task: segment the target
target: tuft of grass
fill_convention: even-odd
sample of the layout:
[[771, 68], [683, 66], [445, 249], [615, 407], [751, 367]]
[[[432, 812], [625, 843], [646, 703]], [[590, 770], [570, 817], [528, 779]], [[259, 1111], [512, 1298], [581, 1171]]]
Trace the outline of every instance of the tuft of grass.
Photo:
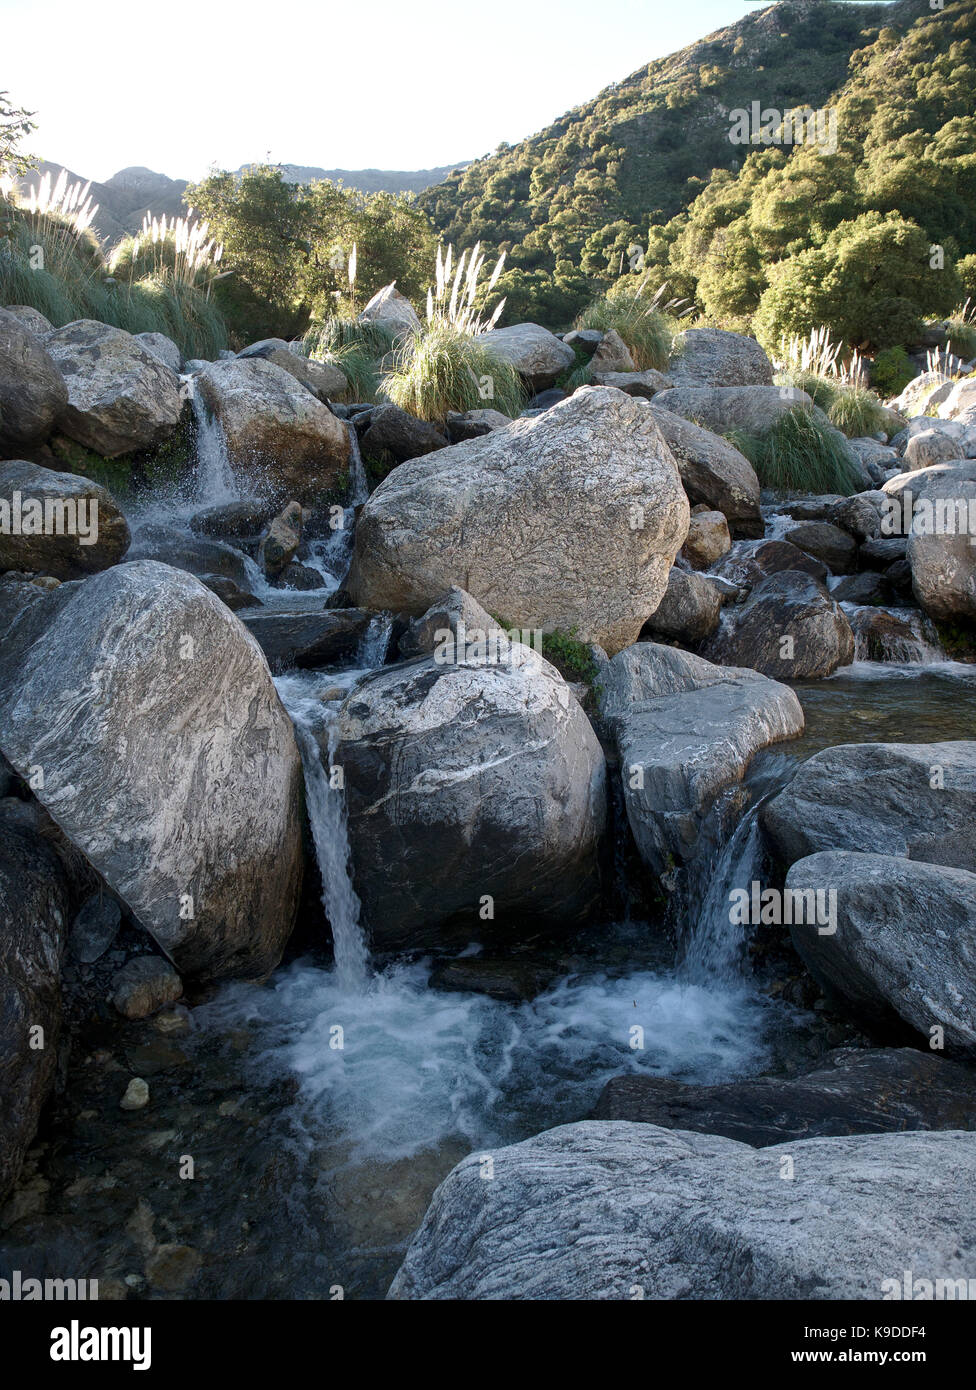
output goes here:
[[839, 389], [827, 412], [829, 419], [850, 438], [859, 438], [873, 435], [885, 431], [888, 421], [888, 412], [875, 392], [861, 386], [850, 386]]
[[817, 495], [830, 494], [851, 495], [861, 490], [861, 484], [855, 463], [842, 437], [803, 406], [797, 406], [781, 415], [767, 433], [761, 437], [738, 431], [731, 432], [725, 437], [751, 461], [762, 486], [779, 491], [794, 491]]
[[567, 632], [557, 629], [542, 635], [542, 654], [560, 673], [566, 681], [581, 682], [592, 685], [598, 674], [597, 665], [589, 646], [578, 639], [575, 626]]
[[527, 399], [521, 380], [513, 367], [490, 354], [475, 338], [444, 320], [436, 320], [427, 324], [418, 335], [397, 350], [394, 367], [382, 380], [383, 393], [397, 406], [424, 420], [443, 421], [449, 411], [463, 411], [489, 407], [513, 417], [519, 415]]
[[667, 367], [675, 336], [676, 324], [662, 303], [663, 286], [650, 300], [643, 298], [643, 283], [637, 290], [627, 287], [615, 288], [586, 307], [575, 322], [578, 329], [592, 329], [604, 332], [615, 330], [627, 346], [638, 370], [656, 369], [664, 371]]
[[375, 402], [382, 372], [382, 360], [394, 347], [394, 335], [388, 328], [374, 322], [360, 322], [354, 319], [333, 317], [309, 327], [300, 345], [303, 352], [312, 359], [331, 363], [343, 372], [350, 385], [344, 399], [360, 402]]

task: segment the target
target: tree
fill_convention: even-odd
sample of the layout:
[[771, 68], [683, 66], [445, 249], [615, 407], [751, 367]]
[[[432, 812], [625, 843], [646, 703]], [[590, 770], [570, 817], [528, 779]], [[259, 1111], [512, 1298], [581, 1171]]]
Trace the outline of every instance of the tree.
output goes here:
[[36, 128], [31, 118], [34, 113], [13, 106], [6, 91], [0, 91], [0, 174], [17, 176], [22, 175], [32, 168], [35, 162], [32, 157], [19, 152], [18, 147], [21, 141]]

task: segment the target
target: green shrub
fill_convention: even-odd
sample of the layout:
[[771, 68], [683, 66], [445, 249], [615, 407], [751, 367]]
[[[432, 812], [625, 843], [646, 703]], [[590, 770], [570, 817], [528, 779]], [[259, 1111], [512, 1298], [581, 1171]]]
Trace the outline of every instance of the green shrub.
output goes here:
[[394, 368], [382, 380], [383, 391], [394, 404], [425, 421], [443, 421], [448, 412], [490, 407], [512, 417], [519, 415], [525, 404], [527, 394], [513, 366], [489, 354], [475, 338], [440, 319], [423, 326], [418, 335], [397, 349]]
[[594, 301], [584, 309], [577, 320], [577, 328], [593, 329], [603, 332], [615, 330], [627, 346], [638, 370], [666, 369], [670, 357], [675, 334], [674, 322], [659, 307], [658, 296], [646, 300], [639, 291], [624, 287], [612, 290], [605, 296]]
[[888, 413], [879, 398], [873, 391], [861, 386], [844, 385], [838, 388], [827, 413], [830, 420], [850, 438], [860, 438], [874, 435], [885, 430]]
[[860, 490], [861, 485], [854, 460], [846, 444], [834, 428], [826, 425], [804, 406], [797, 406], [781, 415], [767, 433], [761, 437], [737, 431], [730, 432], [725, 437], [751, 461], [762, 486], [781, 491], [795, 491], [817, 495], [830, 494], [851, 495]]
[[882, 350], [875, 357], [871, 373], [872, 385], [879, 396], [888, 399], [898, 396], [917, 373], [905, 348], [899, 345]]
[[578, 640], [575, 627], [568, 632], [556, 629], [550, 633], [543, 634], [542, 645], [542, 655], [553, 665], [567, 681], [574, 681], [592, 684], [598, 674], [596, 662], [588, 644]]

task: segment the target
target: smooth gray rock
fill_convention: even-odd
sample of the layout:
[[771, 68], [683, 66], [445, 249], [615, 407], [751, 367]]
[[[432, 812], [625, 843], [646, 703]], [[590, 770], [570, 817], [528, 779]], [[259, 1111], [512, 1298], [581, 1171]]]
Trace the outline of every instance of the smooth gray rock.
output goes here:
[[179, 374], [183, 368], [183, 360], [182, 353], [178, 345], [170, 338], [162, 333], [154, 332], [144, 332], [133, 336], [171, 370]]
[[754, 754], [771, 744], [800, 734], [805, 724], [802, 709], [793, 691], [752, 671], [715, 666], [697, 656], [665, 646], [642, 642], [621, 652], [600, 672], [601, 708], [618, 750], [628, 820], [642, 858], [659, 877], [665, 874], [673, 863], [686, 864], [694, 858], [702, 822], [721, 791], [741, 781]]
[[77, 320], [45, 336], [44, 347], [55, 362], [67, 386], [68, 400], [59, 417], [60, 432], [108, 459], [156, 447], [173, 434], [184, 406], [179, 377], [139, 340], [123, 330], [91, 320]]
[[276, 964], [293, 925], [302, 872], [299, 806], [301, 767], [291, 722], [282, 707], [259, 646], [228, 608], [192, 576], [154, 561], [121, 564], [87, 580], [63, 585], [0, 622], [0, 747], [20, 775], [40, 765], [45, 781], [34, 793], [66, 835], [183, 973], [209, 978], [264, 975]]
[[[77, 578], [103, 570], [119, 562], [128, 550], [131, 538], [128, 525], [112, 494], [105, 488], [76, 474], [59, 472], [22, 460], [0, 461], [0, 508], [6, 502], [11, 520], [0, 532], [0, 570], [19, 570], [66, 579]], [[12, 534], [12, 519], [17, 506], [17, 492], [23, 532], [26, 512], [31, 512], [30, 534]]]
[[67, 404], [68, 392], [58, 367], [36, 334], [16, 313], [0, 308], [0, 440], [8, 446], [39, 444], [49, 437]]
[[915, 1130], [976, 1130], [976, 1073], [935, 1053], [908, 1048], [864, 1049], [845, 1048], [832, 1051], [815, 1070], [792, 1078], [764, 1076], [709, 1086], [688, 1085], [669, 1077], [629, 1074], [613, 1078], [604, 1088], [593, 1113], [593, 1119], [656, 1124], [665, 1128], [720, 1135], [757, 1147], [816, 1137]]
[[351, 446], [347, 427], [290, 373], [275, 363], [258, 357], [207, 364], [194, 378], [195, 388], [224, 431], [231, 468], [249, 495], [257, 494], [281, 506], [292, 500], [313, 504], [323, 493], [336, 488], [348, 472]]
[[793, 923], [789, 929], [796, 949], [820, 985], [843, 1000], [857, 1020], [887, 1030], [899, 1019], [930, 1043], [935, 1028], [944, 1030], [944, 1046], [948, 1053], [976, 1057], [976, 874], [964, 870], [882, 854], [827, 851], [797, 861], [787, 875], [786, 888], [799, 893], [818, 892], [836, 893], [835, 931], [827, 933], [813, 922]]
[[[60, 967], [66, 937], [70, 898], [68, 883], [57, 855], [37, 834], [7, 822], [0, 837], [0, 1201], [14, 1181], [37, 1128], [38, 1119], [54, 1080], [61, 1020]], [[43, 1036], [30, 1030], [43, 1029]]]
[[784, 535], [784, 540], [796, 546], [805, 553], [821, 561], [833, 575], [851, 574], [855, 568], [857, 556], [857, 546], [852, 536], [845, 530], [827, 521], [808, 521], [789, 528]]
[[834, 745], [802, 763], [791, 783], [764, 805], [760, 818], [778, 856], [787, 864], [822, 851], [834, 849], [888, 854], [976, 871], [976, 740], [925, 744], [874, 743]]
[[358, 608], [324, 609], [319, 598], [318, 607], [304, 611], [291, 609], [279, 612], [265, 612], [260, 609], [242, 611], [241, 619], [258, 643], [272, 669], [277, 672], [291, 668], [312, 669], [333, 664], [353, 656], [373, 617], [370, 611]]
[[933, 508], [931, 519], [925, 511], [916, 510], [907, 544], [906, 556], [911, 567], [913, 591], [920, 606], [936, 621], [976, 621], [976, 482], [951, 474], [936, 481], [930, 481], [920, 495], [920, 505], [931, 504]]
[[[550, 664], [520, 644], [512, 644], [504, 660], [473, 659], [457, 664], [429, 657], [373, 673], [350, 693], [339, 714], [337, 746], [331, 761], [344, 769], [354, 879], [374, 948], [395, 949], [468, 942], [483, 933], [490, 939], [529, 922], [568, 928], [588, 914], [598, 897], [598, 849], [606, 818], [605, 758], [587, 718], [564, 681]], [[493, 918], [482, 914], [486, 894], [493, 900]]]
[[115, 940], [121, 921], [121, 912], [117, 901], [111, 896], [103, 892], [90, 896], [81, 907], [72, 924], [69, 937], [69, 951], [74, 958], [85, 964], [90, 964], [101, 958]]
[[[725, 1138], [628, 1123], [591, 1121], [553, 1129], [517, 1145], [465, 1158], [440, 1185], [388, 1293], [390, 1299], [551, 1300], [624, 1299], [879, 1299], [889, 1278], [900, 1286], [905, 1269], [964, 1279], [976, 1277], [976, 1217], [970, 1195], [976, 1176], [976, 1135], [965, 1133], [909, 1133], [809, 1139], [758, 1150]], [[792, 1179], [783, 1179], [785, 1158], [792, 1159]], [[493, 1176], [484, 1177], [490, 1156]]]
[[412, 621], [398, 642], [401, 657], [408, 658], [430, 654], [445, 642], [447, 634], [451, 634], [456, 644], [466, 648], [469, 642], [488, 641], [490, 632], [498, 630], [498, 625], [484, 609], [462, 589], [454, 585], [441, 601], [432, 605], [423, 616]]
[[727, 331], [706, 328], [686, 330], [675, 339], [668, 371], [676, 387], [691, 386], [724, 387], [771, 386], [773, 382], [773, 366], [766, 353], [755, 339]]
[[401, 340], [418, 332], [421, 327], [420, 319], [409, 300], [396, 289], [395, 281], [377, 292], [370, 300], [358, 316], [359, 321], [375, 323], [387, 329], [393, 336], [395, 340]]
[[742, 537], [762, 537], [764, 529], [760, 508], [760, 484], [751, 463], [739, 450], [717, 434], [690, 421], [669, 409], [665, 410], [659, 393], [651, 404], [655, 419], [677, 463], [683, 484], [691, 502], [704, 504], [725, 514], [733, 534]]
[[672, 567], [666, 592], [658, 608], [645, 626], [643, 635], [662, 640], [676, 640], [688, 645], [694, 645], [711, 635], [718, 626], [723, 605], [721, 596], [705, 577], [695, 572]]
[[770, 576], [758, 584], [744, 603], [724, 611], [720, 628], [707, 643], [703, 655], [720, 664], [751, 668], [771, 677], [782, 679], [823, 678], [854, 660], [855, 640], [847, 616], [822, 585], [808, 574], [792, 570]]
[[647, 405], [609, 388], [584, 388], [536, 418], [517, 421], [504, 430], [443, 449], [395, 468], [368, 499], [357, 522], [354, 557], [347, 584], [355, 603], [372, 609], [420, 615], [455, 584], [502, 621], [523, 628], [560, 629], [615, 652], [634, 640], [664, 594], [671, 565], [687, 534], [689, 509], [674, 460]]
[[260, 358], [280, 367], [304, 386], [324, 405], [348, 392], [348, 382], [341, 370], [332, 363], [308, 357], [292, 345], [281, 339], [264, 339], [247, 347], [238, 354], [241, 359]]
[[781, 416], [793, 408], [800, 407], [814, 411], [821, 420], [826, 420], [807, 394], [800, 389], [765, 385], [715, 387], [686, 385], [662, 392], [654, 398], [654, 409], [666, 409], [720, 435], [736, 430], [755, 435], [763, 436]]
[[552, 385], [556, 377], [573, 365], [576, 358], [572, 348], [562, 342], [546, 328], [532, 323], [522, 323], [503, 328], [497, 328], [477, 336], [474, 341], [488, 353], [513, 367], [533, 391], [543, 390]]

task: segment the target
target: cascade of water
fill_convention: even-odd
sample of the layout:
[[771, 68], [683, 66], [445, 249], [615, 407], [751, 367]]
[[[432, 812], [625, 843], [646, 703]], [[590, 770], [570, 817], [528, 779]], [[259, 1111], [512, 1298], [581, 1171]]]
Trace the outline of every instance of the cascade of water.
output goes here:
[[351, 423], [347, 423], [347, 428], [350, 438], [350, 506], [355, 507], [362, 505], [368, 499], [368, 483], [359, 445], [358, 436], [354, 427]]
[[241, 493], [230, 465], [225, 435], [219, 420], [210, 414], [199, 393], [192, 389], [192, 378], [186, 378], [191, 384], [190, 397], [196, 425], [196, 494], [193, 500], [195, 507], [200, 509], [241, 500]]
[[393, 625], [392, 614], [382, 611], [372, 618], [358, 645], [356, 663], [361, 669], [376, 669], [385, 663]]
[[318, 679], [311, 673], [307, 676], [284, 676], [276, 679], [276, 686], [294, 725], [304, 771], [307, 807], [322, 883], [322, 902], [332, 929], [337, 979], [341, 989], [353, 994], [364, 992], [370, 975], [368, 947], [360, 923], [360, 902], [350, 877], [350, 853], [344, 791], [341, 786], [333, 786], [329, 770], [334, 766], [337, 736], [336, 717], [339, 704], [324, 702], [318, 695]]

